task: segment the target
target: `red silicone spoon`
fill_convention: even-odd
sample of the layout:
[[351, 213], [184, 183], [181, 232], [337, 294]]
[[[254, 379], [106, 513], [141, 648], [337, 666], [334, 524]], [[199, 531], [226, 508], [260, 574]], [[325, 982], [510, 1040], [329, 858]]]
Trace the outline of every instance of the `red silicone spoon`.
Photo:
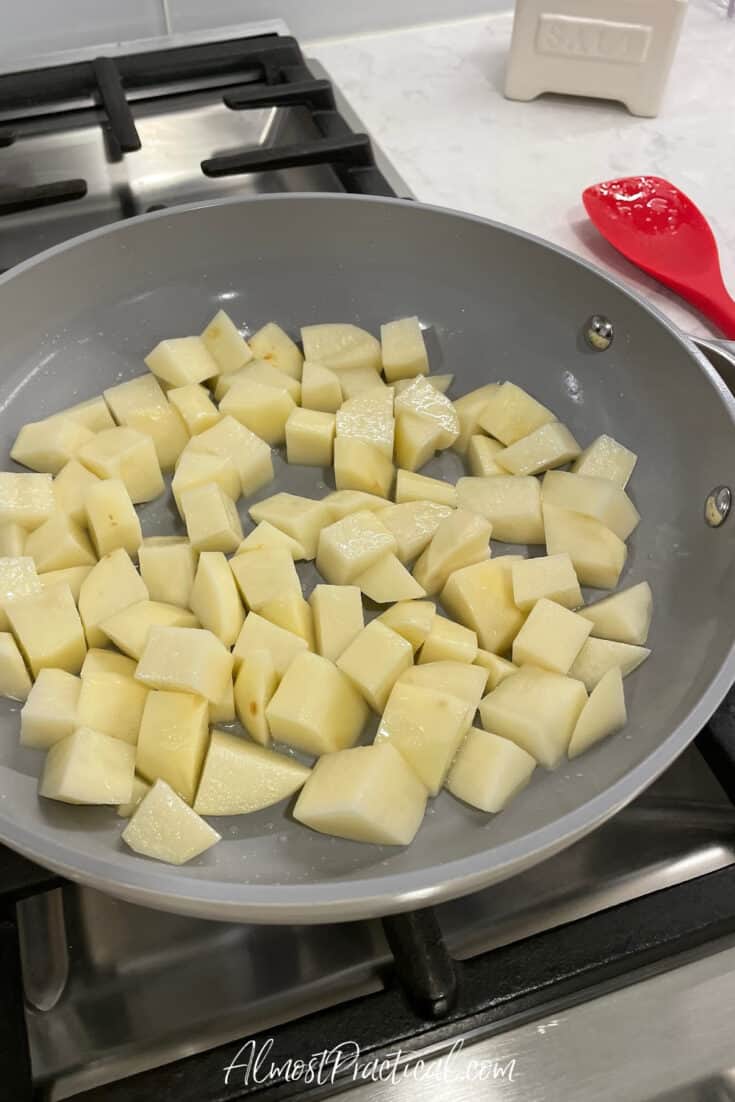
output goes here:
[[636, 176], [609, 181], [587, 188], [583, 193], [583, 201], [589, 217], [603, 236], [634, 264], [676, 292], [714, 322], [728, 338], [735, 338], [735, 301], [728, 293], [721, 273], [717, 245], [711, 229], [703, 214], [687, 196], [667, 180], [652, 176]]

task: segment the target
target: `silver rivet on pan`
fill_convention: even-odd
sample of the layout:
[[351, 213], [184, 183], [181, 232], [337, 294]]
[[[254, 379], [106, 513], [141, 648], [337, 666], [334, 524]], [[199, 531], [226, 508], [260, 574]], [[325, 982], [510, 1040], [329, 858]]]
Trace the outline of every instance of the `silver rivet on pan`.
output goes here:
[[614, 334], [614, 328], [612, 322], [604, 316], [595, 314], [590, 317], [586, 323], [584, 329], [584, 336], [587, 343], [594, 351], [603, 351], [608, 349], [613, 342]]
[[716, 528], [723, 524], [727, 518], [732, 504], [732, 490], [726, 486], [718, 486], [710, 492], [706, 499], [704, 513], [706, 522], [711, 528]]

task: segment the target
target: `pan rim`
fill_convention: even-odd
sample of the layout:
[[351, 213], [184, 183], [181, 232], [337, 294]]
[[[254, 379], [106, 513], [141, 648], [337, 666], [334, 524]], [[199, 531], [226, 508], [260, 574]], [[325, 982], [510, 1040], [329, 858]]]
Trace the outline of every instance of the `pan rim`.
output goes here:
[[[478, 890], [544, 860], [595, 829], [647, 788], [690, 743], [728, 692], [735, 676], [735, 638], [703, 694], [655, 750], [602, 792], [539, 829], [484, 851], [419, 870], [340, 880], [271, 885], [205, 880], [187, 874], [185, 865], [177, 868], [144, 860], [138, 865], [132, 853], [129, 868], [119, 868], [119, 850], [110, 849], [116, 860], [85, 854], [83, 868], [74, 863], [75, 848], [48, 835], [39, 848], [36, 833], [0, 814], [0, 842], [70, 880], [83, 883], [144, 906], [220, 920], [271, 923], [301, 923], [355, 920], [434, 904]], [[601, 278], [658, 321], [689, 355], [715, 389], [735, 428], [735, 398], [702, 352], [657, 307], [639, 297], [619, 279], [572, 252], [525, 231], [460, 210], [396, 198], [308, 192], [236, 197], [190, 203], [104, 226], [46, 249], [0, 276], [0, 295], [6, 285], [47, 261], [99, 237], [120, 233], [144, 219], [169, 219], [212, 208], [277, 202], [341, 202], [395, 206], [452, 216], [475, 224], [488, 226], [544, 247]], [[492, 848], [496, 858], [488, 868], [482, 858]]]

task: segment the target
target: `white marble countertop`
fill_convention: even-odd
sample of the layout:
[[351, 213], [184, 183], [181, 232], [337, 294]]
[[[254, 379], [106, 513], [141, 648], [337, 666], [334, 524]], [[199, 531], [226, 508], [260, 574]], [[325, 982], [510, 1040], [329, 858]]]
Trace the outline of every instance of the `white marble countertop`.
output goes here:
[[324, 65], [419, 200], [479, 214], [538, 234], [621, 275], [667, 312], [681, 326], [694, 334], [717, 334], [706, 320], [633, 268], [602, 239], [586, 218], [579, 195], [587, 185], [616, 176], [646, 173], [666, 177], [686, 191], [709, 216], [719, 242], [723, 271], [735, 295], [735, 21], [727, 21], [718, 0], [691, 0], [662, 112], [657, 119], [635, 118], [618, 104], [548, 95], [529, 103], [507, 101], [502, 94], [504, 67], [510, 39], [513, 14], [504, 12], [466, 20], [306, 44], [305, 51]]

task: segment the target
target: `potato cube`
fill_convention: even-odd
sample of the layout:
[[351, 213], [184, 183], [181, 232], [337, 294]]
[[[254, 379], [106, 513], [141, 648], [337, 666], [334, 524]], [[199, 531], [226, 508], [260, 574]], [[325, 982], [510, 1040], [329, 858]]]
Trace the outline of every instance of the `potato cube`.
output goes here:
[[505, 382], [489, 396], [487, 402], [478, 419], [479, 427], [508, 446], [523, 438], [528, 436], [541, 426], [556, 420], [552, 412], [545, 407], [521, 388], [511, 382]]
[[640, 520], [640, 516], [626, 493], [608, 479], [596, 478], [559, 471], [552, 471], [545, 474], [542, 485], [542, 504], [562, 507], [594, 518], [614, 532], [622, 540], [626, 540], [634, 530]]
[[311, 773], [310, 769], [291, 757], [257, 746], [232, 734], [214, 730], [212, 734], [194, 806], [197, 813], [212, 815], [229, 815], [244, 814], [264, 809], [290, 797], [301, 788]]
[[233, 659], [230, 653], [213, 633], [205, 629], [153, 626], [150, 631], [136, 671], [136, 679], [151, 688], [195, 693], [216, 704], [223, 696], [228, 681], [232, 679]]
[[413, 666], [400, 676], [399, 683], [427, 688], [456, 697], [464, 702], [469, 710], [470, 717], [474, 715], [485, 691], [486, 681], [484, 671], [473, 664], [448, 660], [444, 660]]
[[372, 495], [388, 497], [394, 479], [394, 468], [392, 463], [375, 445], [350, 437], [344, 436], [334, 439], [334, 461], [335, 483], [338, 489], [344, 491], [362, 491]]
[[515, 475], [533, 475], [552, 468], [562, 466], [580, 454], [581, 449], [569, 430], [560, 422], [551, 422], [537, 429], [528, 436], [522, 438], [496, 455], [496, 462], [507, 471]]
[[474, 664], [482, 668], [486, 674], [486, 690], [491, 691], [507, 677], [517, 672], [518, 668], [511, 662], [491, 652], [479, 648]]
[[543, 597], [533, 607], [513, 643], [513, 663], [518, 666], [531, 665], [563, 674], [567, 674], [591, 631], [591, 624], [575, 613]]
[[[437, 390], [445, 395], [454, 381], [454, 375], [450, 373], [425, 375], [427, 381]], [[400, 393], [411, 385], [412, 378], [406, 378], [398, 380], [392, 384], [396, 395]]]
[[301, 584], [290, 553], [284, 548], [264, 548], [239, 554], [230, 561], [230, 566], [246, 606], [257, 612], [267, 603], [277, 597], [290, 593], [302, 596]]
[[441, 594], [441, 600], [444, 606], [460, 623], [476, 632], [481, 648], [495, 653], [501, 653], [509, 649], [515, 636], [523, 625], [526, 616], [514, 605], [511, 570], [515, 562], [519, 561], [517, 556], [502, 556], [496, 559], [486, 560], [454, 571], [450, 576]]
[[274, 322], [269, 322], [256, 332], [250, 339], [250, 347], [255, 356], [267, 362], [288, 376], [298, 380], [302, 378], [302, 370], [303, 358], [300, 350], [293, 340]]
[[528, 667], [502, 681], [480, 704], [480, 712], [484, 729], [516, 742], [546, 768], [553, 769], [565, 754], [574, 728], [587, 699], [584, 686], [580, 681], [544, 670]]
[[153, 691], [148, 693], [141, 719], [136, 754], [136, 768], [142, 777], [152, 783], [162, 778], [187, 804], [193, 804], [209, 740], [208, 709], [206, 701], [199, 696], [184, 692]]
[[346, 675], [326, 658], [305, 651], [292, 661], [265, 711], [272, 736], [308, 753], [317, 755], [350, 747], [357, 741], [367, 718], [367, 706]]
[[420, 664], [442, 661], [451, 661], [473, 663], [478, 649], [476, 632], [437, 614], [430, 632], [422, 646], [418, 660]]
[[41, 525], [52, 513], [56, 507], [54, 498], [52, 478], [47, 474], [32, 474], [5, 472], [0, 472], [0, 523], [10, 523], [17, 524], [27, 531], [31, 531]]
[[282, 444], [286, 438], [286, 423], [297, 407], [291, 397], [286, 391], [252, 379], [243, 378], [233, 384], [220, 403], [220, 410], [223, 415], [230, 415], [267, 443], [273, 445]]
[[388, 382], [429, 374], [429, 365], [427, 351], [418, 318], [414, 316], [394, 321], [381, 325], [381, 346], [384, 375]]
[[250, 507], [250, 515], [255, 522], [267, 521], [275, 527], [284, 532], [304, 548], [306, 558], [313, 559], [316, 554], [320, 533], [327, 520], [327, 511], [324, 502], [285, 493], [279, 493]]
[[467, 458], [472, 476], [485, 477], [507, 474], [507, 471], [495, 460], [499, 453], [505, 450], [502, 444], [485, 435], [477, 434], [470, 437], [467, 453]]
[[355, 367], [336, 371], [343, 395], [343, 400], [346, 401], [370, 390], [386, 390], [387, 386], [380, 375], [374, 369], [367, 367]]
[[14, 700], [26, 700], [31, 688], [31, 681], [22, 656], [11, 633], [7, 632], [0, 632], [0, 695]]
[[62, 585], [44, 590], [40, 593], [16, 599], [6, 605], [6, 609], [11, 628], [32, 675], [36, 677], [41, 669], [50, 667], [63, 669], [71, 673], [78, 673], [87, 652], [83, 628], [69, 587]]
[[610, 597], [579, 610], [579, 615], [592, 622], [592, 635], [617, 642], [639, 645], [645, 645], [649, 633], [653, 609], [651, 588], [647, 582], [642, 582]]
[[405, 600], [397, 603], [380, 615], [379, 620], [409, 642], [415, 653], [421, 646], [431, 630], [436, 613], [435, 605], [431, 601], [419, 600]]
[[544, 529], [541, 498], [541, 486], [536, 478], [529, 476], [461, 477], [457, 483], [457, 499], [460, 507], [480, 514], [492, 523], [493, 539], [503, 542], [535, 544], [544, 542]]
[[39, 796], [73, 804], [118, 804], [127, 802], [132, 795], [135, 761], [135, 749], [129, 744], [87, 728], [82, 727], [56, 742], [49, 748], [39, 782]]
[[141, 778], [135, 775], [133, 781], [133, 787], [131, 797], [129, 801], [118, 805], [117, 810], [117, 815], [122, 818], [130, 818], [133, 814], [144, 797], [150, 790], [151, 786]]
[[184, 491], [210, 483], [216, 483], [234, 502], [239, 498], [241, 490], [239, 475], [232, 460], [228, 457], [195, 452], [186, 450], [182, 454], [171, 484], [171, 488], [180, 515], [182, 511], [181, 496]]
[[571, 760], [609, 735], [618, 731], [625, 726], [627, 719], [622, 673], [620, 667], [613, 667], [604, 674], [593, 690], [580, 715], [571, 737], [568, 749], [568, 756]]
[[396, 538], [398, 558], [404, 563], [412, 561], [422, 553], [431, 541], [440, 523], [453, 513], [451, 507], [428, 501], [411, 501], [400, 504], [390, 505], [377, 512], [378, 518]]
[[190, 336], [181, 338], [167, 339], [160, 342], [143, 360], [155, 376], [174, 387], [202, 382], [218, 375], [220, 369], [204, 341], [199, 336]]
[[220, 373], [230, 373], [239, 369], [253, 359], [253, 352], [225, 310], [219, 310], [201, 333], [201, 339], [211, 357], [215, 360]]
[[120, 426], [100, 432], [76, 454], [79, 461], [101, 479], [118, 479], [123, 482], [133, 502], [138, 503], [149, 501], [160, 495], [165, 488], [155, 448], [151, 437], [132, 428]]
[[442, 429], [435, 422], [409, 410], [398, 410], [395, 421], [395, 459], [398, 466], [413, 473], [426, 464], [434, 455], [437, 450]]
[[345, 401], [336, 414], [336, 433], [338, 438], [343, 437], [360, 440], [377, 448], [387, 459], [392, 460], [394, 440], [393, 391], [389, 388], [373, 388]]
[[144, 650], [151, 628], [155, 626], [198, 627], [199, 622], [194, 615], [178, 606], [173, 606], [144, 599], [117, 611], [100, 622], [99, 627], [119, 649], [129, 656], [139, 660]]
[[120, 549], [132, 556], [137, 555], [142, 539], [141, 526], [130, 495], [123, 481], [114, 478], [98, 482], [89, 488], [86, 494], [85, 501], [88, 527], [97, 552], [100, 557]]
[[480, 433], [479, 419], [491, 395], [499, 389], [499, 383], [490, 383], [468, 393], [455, 400], [453, 404], [459, 421], [460, 433], [452, 448], [461, 454], [465, 454], [468, 450], [471, 438]]
[[173, 388], [168, 391], [167, 397], [172, 407], [176, 409], [186, 428], [189, 437], [197, 435], [216, 424], [221, 419], [222, 415], [212, 401], [206, 388], [200, 384], [190, 384], [182, 387]]
[[245, 729], [255, 741], [264, 746], [268, 745], [271, 737], [266, 714], [267, 706], [276, 690], [279, 680], [272, 654], [265, 650], [253, 650], [245, 656], [234, 684], [234, 697], [237, 716]]
[[546, 598], [570, 609], [577, 609], [582, 603], [582, 594], [570, 556], [566, 553], [519, 560], [513, 563], [512, 570], [513, 593], [515, 604], [523, 611], [529, 611], [538, 600]]
[[415, 685], [399, 682], [393, 689], [384, 711], [375, 740], [375, 746], [389, 744], [398, 751], [431, 795], [437, 795], [443, 784], [452, 761], [470, 726], [473, 713], [462, 699], [422, 685]]
[[384, 709], [393, 685], [401, 674], [413, 664], [413, 649], [410, 643], [378, 620], [373, 620], [351, 642], [337, 660], [337, 668], [347, 675], [374, 711], [380, 713]]
[[231, 723], [236, 720], [236, 711], [234, 697], [234, 684], [232, 680], [228, 680], [223, 696], [216, 702], [208, 704], [208, 717], [210, 725], [214, 724]]
[[69, 586], [75, 601], [78, 606], [82, 584], [93, 568], [92, 566], [87, 565], [83, 566], [76, 566], [58, 570], [46, 572], [38, 576], [42, 589], [61, 584]]
[[123, 841], [139, 854], [179, 866], [200, 855], [221, 840], [221, 836], [183, 800], [174, 791], [165, 781], [159, 779], [141, 801], [122, 834]]
[[6, 610], [9, 603], [17, 599], [42, 593], [43, 588], [37, 573], [36, 566], [31, 556], [22, 556], [17, 558], [0, 558], [0, 630], [7, 630], [9, 623]]
[[570, 676], [583, 682], [588, 692], [592, 691], [609, 669], [619, 667], [624, 678], [640, 666], [652, 652], [645, 647], [589, 637], [583, 646], [570, 671]]
[[342, 390], [338, 376], [334, 372], [322, 365], [311, 361], [305, 361], [303, 365], [301, 402], [303, 408], [331, 413], [336, 413], [342, 404], [343, 398]]
[[137, 430], [150, 436], [153, 441], [161, 468], [167, 470], [172, 468], [189, 439], [189, 433], [176, 407], [172, 406], [154, 375], [145, 374], [104, 390], [104, 397], [117, 423]]
[[0, 557], [11, 557], [15, 558], [24, 556], [25, 543], [27, 536], [26, 530], [17, 523], [0, 524]]
[[617, 584], [626, 561], [627, 551], [625, 543], [601, 522], [592, 517], [558, 506], [544, 505], [543, 514], [548, 555], [555, 555], [565, 552], [569, 554], [580, 584], [598, 588], [613, 589]]
[[369, 368], [377, 372], [381, 371], [382, 364], [380, 343], [373, 335], [355, 325], [347, 323], [309, 325], [301, 328], [301, 337], [305, 360], [316, 361], [336, 371], [351, 368]]
[[244, 611], [235, 580], [227, 560], [222, 552], [201, 552], [190, 596], [190, 607], [203, 627], [213, 633], [228, 649], [235, 643], [244, 622]]
[[149, 691], [128, 675], [111, 672], [101, 672], [94, 674], [88, 674], [82, 679], [77, 708], [78, 724], [133, 744], [137, 742], [143, 712]]
[[316, 651], [322, 656], [335, 662], [364, 627], [363, 611], [360, 591], [358, 586], [342, 585], [326, 585], [320, 584], [315, 587], [309, 599], [313, 615]]
[[101, 673], [114, 673], [134, 677], [137, 661], [110, 649], [89, 648], [80, 672], [80, 677], [91, 676]]
[[332, 523], [352, 513], [366, 511], [377, 513], [391, 505], [389, 500], [381, 496], [358, 490], [347, 489], [334, 491], [322, 499], [327, 515], [326, 523]]
[[307, 650], [307, 643], [303, 638], [268, 621], [252, 611], [246, 617], [233, 651], [234, 666], [237, 671], [253, 652], [264, 650], [270, 653], [278, 679], [282, 678], [292, 661], [302, 652]]
[[307, 558], [306, 551], [300, 543], [267, 521], [261, 521], [241, 542], [236, 551], [237, 555], [250, 551], [270, 548], [287, 549], [294, 561], [301, 561]]
[[47, 420], [26, 424], [20, 430], [10, 451], [11, 459], [37, 472], [57, 474], [66, 463], [75, 456], [82, 446], [95, 437], [92, 431], [74, 420], [58, 416]]
[[370, 512], [362, 511], [347, 516], [321, 530], [316, 561], [317, 569], [326, 580], [333, 584], [348, 584], [372, 565], [386, 553], [395, 552], [397, 547], [395, 539], [385, 526]]
[[412, 472], [402, 470], [398, 470], [396, 480], [395, 501], [399, 504], [411, 502], [430, 502], [454, 508], [457, 504], [457, 498], [456, 487], [450, 483]]
[[138, 553], [141, 576], [148, 590], [148, 595], [151, 599], [188, 608], [197, 564], [197, 555], [187, 540], [176, 536], [146, 538], [141, 543]]
[[458, 753], [447, 778], [446, 787], [456, 797], [484, 812], [496, 813], [502, 810], [529, 782], [536, 764], [535, 759], [523, 749], [511, 741], [489, 732], [472, 727]]
[[422, 821], [426, 803], [426, 790], [399, 753], [388, 743], [339, 751], [320, 758], [300, 793], [293, 812], [294, 818], [317, 831], [354, 841], [385, 845], [409, 845], [415, 836]]
[[268, 444], [232, 417], [227, 415], [209, 429], [191, 438], [189, 446], [193, 451], [229, 458], [233, 463], [240, 478], [241, 492], [246, 495], [252, 494], [273, 478], [272, 454]]
[[96, 561], [96, 556], [86, 531], [62, 512], [56, 512], [38, 528], [28, 535], [25, 551], [34, 561], [39, 572], [62, 569], [72, 566], [83, 565], [93, 565]]
[[87, 517], [85, 499], [88, 488], [100, 480], [90, 471], [75, 459], [71, 459], [60, 470], [53, 482], [53, 489], [57, 510], [67, 514], [71, 520], [82, 526], [87, 526]]
[[313, 620], [311, 608], [299, 591], [281, 594], [273, 597], [258, 610], [263, 618], [299, 636], [305, 640], [309, 650], [314, 650], [315, 646]]
[[442, 589], [450, 575], [460, 568], [486, 559], [490, 555], [489, 543], [492, 527], [490, 523], [477, 514], [458, 509], [441, 521], [430, 543], [414, 566], [414, 576], [427, 593], [433, 594]]
[[384, 604], [424, 597], [426, 595], [424, 590], [395, 555], [389, 553], [381, 558], [366, 570], [355, 578], [355, 583], [368, 598], [378, 604]]
[[333, 450], [335, 431], [335, 415], [306, 409], [298, 409], [294, 408], [286, 423], [285, 432], [288, 463], [322, 467], [331, 465], [333, 457]]
[[148, 599], [148, 591], [144, 581], [138, 574], [127, 552], [122, 549], [118, 549], [101, 558], [82, 584], [79, 596], [79, 611], [89, 647], [104, 647], [108, 642], [108, 636], [100, 626], [102, 622], [133, 605]]
[[232, 499], [215, 483], [209, 483], [186, 490], [181, 495], [181, 507], [191, 547], [196, 551], [211, 551], [232, 552], [238, 547], [243, 537], [242, 528], [237, 508]]
[[573, 472], [582, 475], [608, 479], [622, 489], [626, 487], [637, 461], [637, 455], [608, 435], [602, 434], [582, 452], [573, 465]]
[[441, 431], [436, 444], [438, 449], [445, 449], [452, 446], [459, 435], [459, 420], [452, 402], [445, 395], [438, 391], [422, 376], [417, 376], [412, 383], [395, 398], [395, 410], [396, 416], [402, 411], [409, 411], [431, 421]]
[[255, 359], [237, 372], [223, 377], [218, 383], [215, 392], [215, 396], [220, 402], [233, 386], [238, 385], [244, 380], [253, 383], [270, 386], [281, 391], [286, 391], [297, 406], [301, 402], [301, 383], [295, 378], [278, 369], [265, 359]]
[[95, 433], [114, 426], [115, 422], [103, 397], [99, 395], [75, 404], [60, 411], [56, 416], [76, 421]]

